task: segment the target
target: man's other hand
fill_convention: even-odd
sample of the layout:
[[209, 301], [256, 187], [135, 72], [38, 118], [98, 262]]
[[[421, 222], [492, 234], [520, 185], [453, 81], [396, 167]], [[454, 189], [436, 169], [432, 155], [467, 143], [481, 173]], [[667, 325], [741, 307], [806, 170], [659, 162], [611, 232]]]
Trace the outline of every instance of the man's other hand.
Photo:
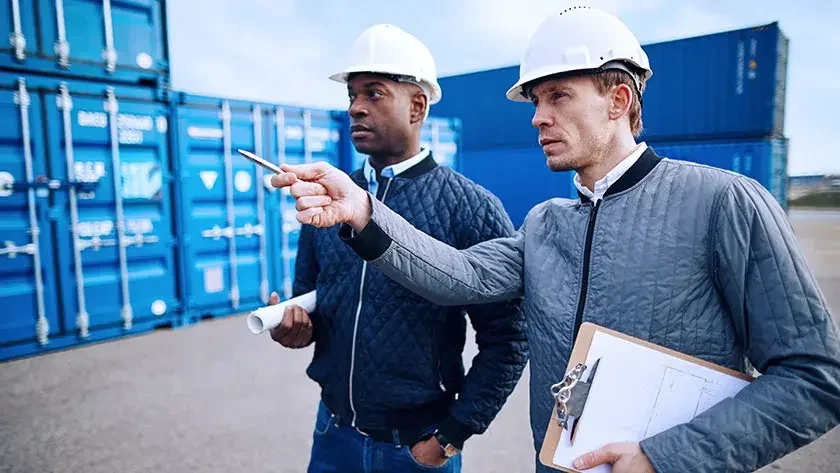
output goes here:
[[599, 449], [583, 455], [575, 460], [573, 464], [576, 469], [581, 470], [591, 469], [596, 466], [607, 463], [613, 465], [612, 473], [655, 473], [653, 466], [641, 449], [638, 443], [632, 442], [626, 443], [615, 443], [606, 445]]
[[[313, 332], [313, 326], [310, 318], [306, 310], [296, 305], [290, 305], [285, 310], [283, 318], [280, 324], [269, 332], [273, 340], [288, 348], [302, 348], [309, 345], [311, 341]], [[274, 291], [269, 298], [269, 305], [274, 305], [280, 302], [279, 295]]]
[[427, 467], [439, 467], [445, 464], [448, 460], [443, 454], [443, 450], [440, 444], [434, 436], [427, 440], [419, 442], [411, 448], [411, 454], [415, 461]]
[[371, 212], [370, 203], [367, 192], [354, 183], [348, 175], [325, 162], [295, 165], [280, 165], [284, 173], [272, 175], [271, 185], [276, 188], [288, 188], [292, 196], [296, 199], [297, 219], [300, 223], [320, 227], [329, 227], [346, 222], [359, 232], [369, 223]]

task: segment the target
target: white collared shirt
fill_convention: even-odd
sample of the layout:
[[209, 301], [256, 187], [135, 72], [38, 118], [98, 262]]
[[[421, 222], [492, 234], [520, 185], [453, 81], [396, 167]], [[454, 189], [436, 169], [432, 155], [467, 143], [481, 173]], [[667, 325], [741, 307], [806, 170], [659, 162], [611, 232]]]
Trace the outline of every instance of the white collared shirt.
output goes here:
[[574, 179], [574, 184], [581, 193], [595, 203], [602, 199], [609, 187], [619, 180], [638, 160], [647, 148], [646, 142], [642, 142], [637, 146], [636, 150], [620, 162], [601, 179], [596, 182], [594, 186], [594, 192], [582, 185], [579, 174], [575, 174]]
[[[380, 175], [385, 178], [392, 178], [404, 172], [419, 163], [429, 155], [429, 149], [422, 149], [418, 154], [404, 161], [383, 168]], [[368, 182], [368, 190], [373, 196], [377, 196], [378, 184], [376, 171], [370, 163], [370, 158], [365, 159], [364, 168], [364, 174]]]

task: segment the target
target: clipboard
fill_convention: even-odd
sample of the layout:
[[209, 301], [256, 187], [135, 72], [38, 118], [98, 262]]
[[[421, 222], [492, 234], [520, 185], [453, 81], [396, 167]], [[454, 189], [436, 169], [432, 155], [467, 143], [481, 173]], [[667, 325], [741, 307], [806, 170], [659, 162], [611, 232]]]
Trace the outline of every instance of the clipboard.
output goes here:
[[[578, 455], [615, 441], [639, 441], [680, 422], [673, 419], [682, 417], [682, 422], [690, 420], [692, 407], [698, 415], [724, 398], [731, 396], [754, 380], [750, 375], [714, 364], [586, 321], [581, 326], [565, 373], [558, 373], [558, 382], [550, 388], [555, 403], [539, 456], [540, 462], [550, 468], [571, 473], [580, 473], [571, 467], [571, 460]], [[598, 427], [606, 427], [604, 437], [623, 435], [619, 420], [613, 426], [609, 417], [598, 418], [600, 412], [625, 412], [629, 411], [605, 401], [614, 387], [608, 375], [617, 380], [619, 373], [632, 371], [651, 382], [639, 389], [645, 389], [654, 404], [645, 404], [633, 415], [644, 416], [647, 412], [645, 408], [651, 407], [649, 424], [636, 423], [635, 437], [624, 440], [613, 438], [593, 446]], [[691, 405], [692, 398], [681, 392], [673, 393], [674, 386], [686, 385], [685, 392], [700, 395], [696, 406]], [[629, 365], [633, 359], [658, 361], [642, 367]], [[582, 442], [579, 434], [586, 429], [588, 420], [590, 422], [586, 440]], [[559, 457], [568, 457], [566, 463], [560, 464], [554, 462]], [[678, 394], [671, 406], [667, 406], [667, 399]], [[604, 471], [610, 471], [610, 466], [602, 466]], [[594, 473], [601, 467], [585, 471]], [[646, 432], [639, 439], [639, 432]], [[622, 395], [613, 393], [614, 398]]]

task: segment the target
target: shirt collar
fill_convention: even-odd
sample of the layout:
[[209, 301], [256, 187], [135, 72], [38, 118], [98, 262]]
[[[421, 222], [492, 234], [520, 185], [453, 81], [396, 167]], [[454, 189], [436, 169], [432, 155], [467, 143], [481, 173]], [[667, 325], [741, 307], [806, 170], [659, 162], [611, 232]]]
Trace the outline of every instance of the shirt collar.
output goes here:
[[[423, 161], [430, 153], [428, 149], [422, 149], [418, 154], [404, 161], [383, 168], [381, 173], [383, 177], [392, 178], [403, 173], [404, 172]], [[368, 182], [376, 182], [376, 172], [370, 163], [370, 159], [369, 157], [365, 160], [364, 167], [364, 174]]]
[[590, 190], [581, 183], [580, 176], [576, 173], [574, 177], [574, 183], [580, 193], [590, 199], [593, 203], [603, 198], [609, 187], [619, 180], [638, 160], [647, 148], [646, 143], [642, 142], [637, 147], [631, 154], [620, 162], [601, 179], [596, 182], [594, 186], [594, 192]]

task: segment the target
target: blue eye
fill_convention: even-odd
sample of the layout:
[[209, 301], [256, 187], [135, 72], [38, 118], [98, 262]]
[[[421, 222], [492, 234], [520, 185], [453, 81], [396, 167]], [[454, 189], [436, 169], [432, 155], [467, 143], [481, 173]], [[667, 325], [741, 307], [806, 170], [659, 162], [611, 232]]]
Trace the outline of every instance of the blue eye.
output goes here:
[[566, 97], [567, 96], [565, 93], [559, 92], [554, 92], [552, 95], [552, 100], [554, 101], [559, 100]]

